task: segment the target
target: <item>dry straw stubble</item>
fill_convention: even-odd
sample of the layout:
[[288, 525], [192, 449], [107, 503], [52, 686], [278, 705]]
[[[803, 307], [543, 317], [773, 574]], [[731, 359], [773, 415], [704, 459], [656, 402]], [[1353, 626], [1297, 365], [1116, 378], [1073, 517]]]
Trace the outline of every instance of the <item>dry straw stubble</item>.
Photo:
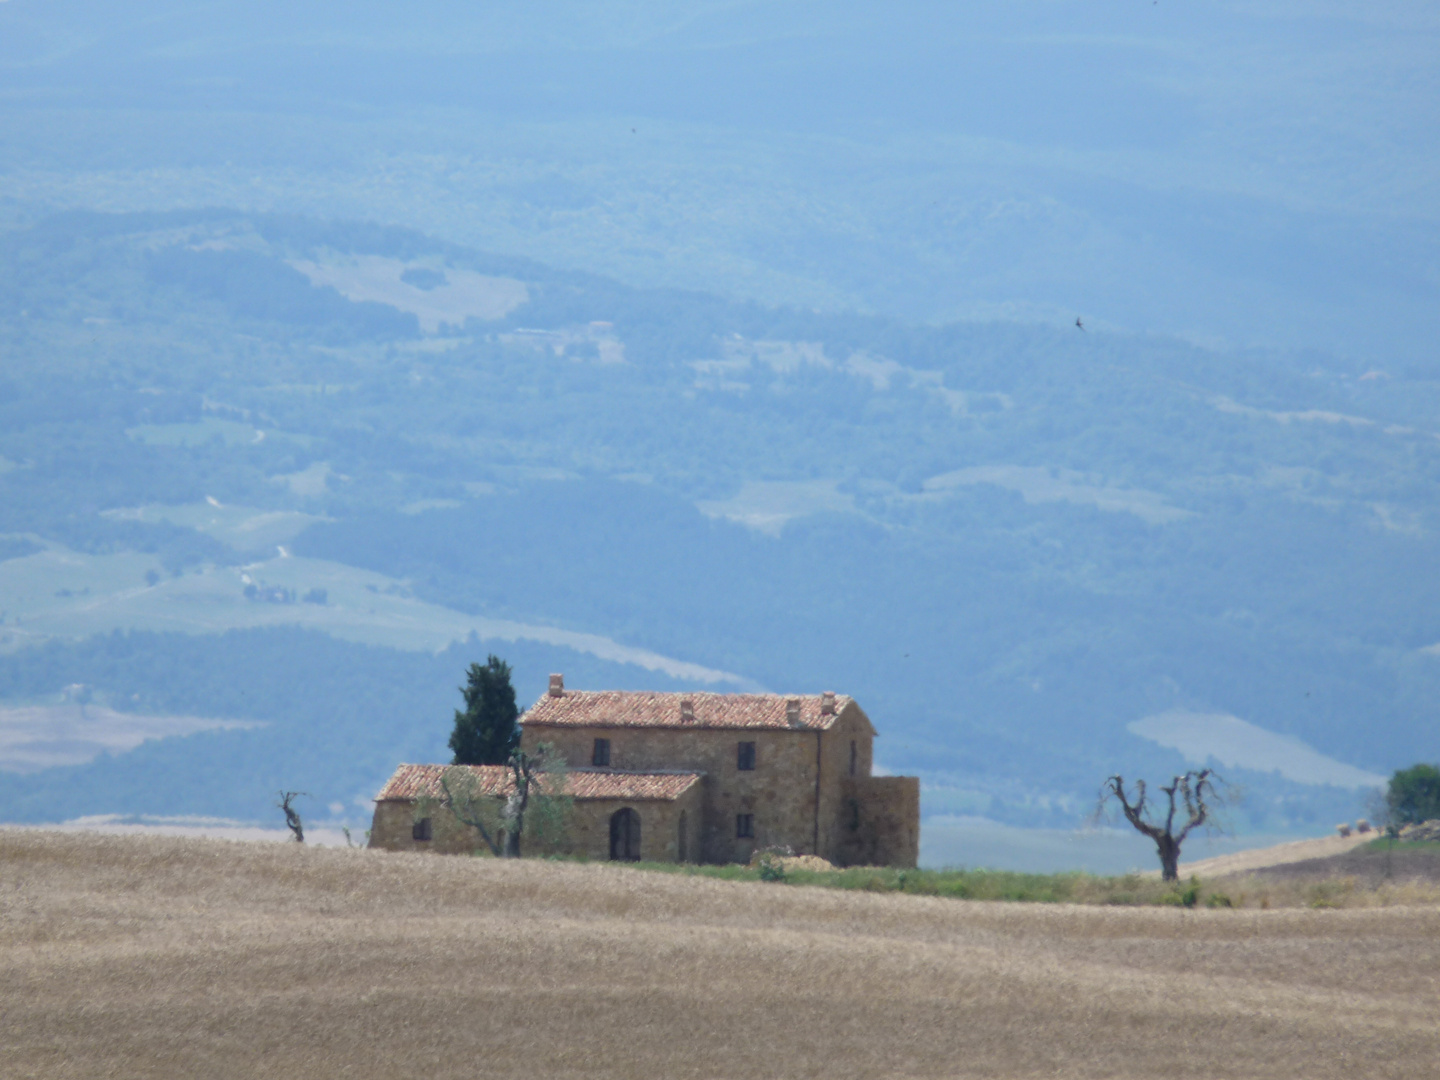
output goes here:
[[1338, 911], [1203, 911], [990, 903], [721, 881], [650, 873], [625, 867], [485, 860], [146, 837], [115, 837], [0, 830], [0, 1054], [9, 1075], [565, 1077], [1046, 1076], [1418, 1076], [1440, 1059], [1439, 912], [1433, 908]]

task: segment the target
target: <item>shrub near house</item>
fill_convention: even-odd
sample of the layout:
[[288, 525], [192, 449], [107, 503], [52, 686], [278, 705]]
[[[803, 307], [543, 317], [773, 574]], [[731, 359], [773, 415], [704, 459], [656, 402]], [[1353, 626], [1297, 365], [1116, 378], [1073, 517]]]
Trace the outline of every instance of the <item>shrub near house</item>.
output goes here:
[[[758, 849], [783, 846], [801, 854], [817, 854], [838, 865], [914, 866], [918, 855], [919, 789], [917, 778], [871, 776], [874, 727], [856, 701], [843, 695], [708, 694], [566, 690], [558, 674], [547, 692], [522, 718], [521, 749], [532, 753], [545, 743], [566, 762], [565, 793], [573, 798], [574, 811], [566, 837], [527, 847], [527, 854], [557, 852], [600, 858], [681, 862], [746, 862]], [[401, 766], [377, 798], [372, 845], [385, 848], [472, 851], [483, 845], [456, 823], [441, 824], [442, 813], [417, 821], [416, 806], [437, 794], [442, 766]], [[493, 782], [497, 799], [504, 797], [503, 770], [497, 769]]]

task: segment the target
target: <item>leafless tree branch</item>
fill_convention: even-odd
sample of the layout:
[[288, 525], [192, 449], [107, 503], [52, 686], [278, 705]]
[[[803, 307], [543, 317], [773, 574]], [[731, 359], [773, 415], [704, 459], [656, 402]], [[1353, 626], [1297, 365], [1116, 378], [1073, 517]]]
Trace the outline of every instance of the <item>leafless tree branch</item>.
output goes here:
[[279, 791], [281, 801], [275, 805], [282, 810], [286, 818], [286, 823], [293, 835], [294, 840], [299, 843], [304, 843], [303, 825], [300, 816], [292, 804], [295, 799], [303, 796], [308, 797], [308, 793], [293, 791]]
[[[1096, 813], [1101, 818], [1111, 802], [1118, 804], [1125, 818], [1135, 829], [1155, 842], [1162, 867], [1162, 877], [1168, 881], [1178, 880], [1178, 860], [1182, 843], [1196, 828], [1213, 827], [1215, 807], [1226, 800], [1225, 782], [1211, 768], [1188, 771], [1174, 777], [1171, 784], [1158, 789], [1166, 796], [1163, 808], [1163, 826], [1156, 821], [1156, 808], [1147, 800], [1147, 789], [1144, 780], [1136, 781], [1133, 794], [1128, 793], [1122, 775], [1110, 776], [1102, 786]], [[1176, 833], [1176, 811], [1183, 812], [1184, 820]]]

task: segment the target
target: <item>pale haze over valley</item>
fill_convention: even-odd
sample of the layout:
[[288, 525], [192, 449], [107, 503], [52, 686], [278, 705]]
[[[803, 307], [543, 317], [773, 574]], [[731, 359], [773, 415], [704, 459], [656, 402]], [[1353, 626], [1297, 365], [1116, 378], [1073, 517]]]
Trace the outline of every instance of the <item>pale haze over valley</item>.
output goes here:
[[495, 651], [513, 664], [522, 705], [557, 671], [574, 687], [846, 692], [876, 720], [878, 765], [922, 779], [922, 862], [1124, 869], [1151, 856], [1115, 834], [1081, 834], [1102, 780], [1214, 764], [1246, 791], [1228, 824], [1244, 838], [1317, 834], [1364, 813], [1366, 795], [1396, 768], [1440, 757], [1440, 502], [1440, 11], [1425, 3], [536, 3], [532, 4], [2, 1], [0, 41], [0, 822], [209, 822], [279, 828], [274, 792], [304, 789], [317, 828], [365, 828], [372, 796], [399, 761], [441, 761], [465, 666]]

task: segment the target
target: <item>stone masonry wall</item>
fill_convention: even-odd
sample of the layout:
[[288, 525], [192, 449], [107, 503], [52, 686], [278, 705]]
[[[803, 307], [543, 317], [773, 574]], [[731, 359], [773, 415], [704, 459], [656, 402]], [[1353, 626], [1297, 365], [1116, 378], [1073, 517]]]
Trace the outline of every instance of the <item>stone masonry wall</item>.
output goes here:
[[850, 749], [852, 741], [856, 748], [855, 776], [868, 777], [871, 771], [873, 738], [868, 720], [858, 705], [852, 701], [840, 712], [830, 730], [822, 734], [821, 753], [820, 856], [838, 864], [843, 864], [842, 844], [850, 839], [850, 830], [840, 828], [843, 808], [843, 783], [850, 775]]
[[437, 809], [431, 816], [432, 839], [428, 841], [415, 841], [411, 832], [416, 821], [415, 803], [411, 801], [388, 800], [376, 803], [369, 844], [373, 848], [400, 851], [430, 851], [447, 854], [489, 854], [489, 849], [477, 829], [463, 824], [447, 811]]
[[[635, 811], [640, 819], [641, 858], [645, 861], [666, 862], [698, 862], [701, 848], [702, 794], [700, 785], [696, 785], [675, 800], [643, 800], [635, 801], [590, 799], [577, 801], [569, 832], [569, 842], [562, 854], [584, 855], [593, 860], [609, 859], [610, 820], [613, 814], [626, 806]], [[680, 824], [682, 813], [686, 824], [685, 859], [681, 859]]]
[[[610, 767], [622, 770], [691, 770], [703, 772], [703, 835], [699, 858], [708, 863], [747, 862], [755, 850], [769, 846], [789, 846], [798, 853], [815, 852], [817, 733], [807, 730], [755, 730], [704, 728], [540, 727], [529, 723], [523, 727], [522, 745], [531, 752], [540, 741], [553, 745], [573, 768], [590, 768], [595, 738], [610, 739]], [[738, 745], [742, 740], [756, 743], [756, 768], [751, 772], [737, 768]], [[753, 814], [755, 837], [737, 838], [737, 815]]]
[[914, 867], [918, 860], [919, 823], [919, 779], [914, 777], [846, 777], [842, 784], [842, 806], [839, 827], [840, 838], [833, 861], [840, 865], [864, 865]]
[[[610, 817], [625, 806], [633, 809], [641, 819], [641, 858], [647, 861], [681, 861], [680, 823], [683, 813], [686, 832], [683, 861], [698, 862], [702, 849], [703, 800], [701, 786], [696, 784], [675, 800], [627, 800], [593, 799], [576, 800], [563, 842], [542, 843], [532, 838], [522, 843], [522, 853], [527, 856], [553, 854], [578, 855], [597, 860], [609, 859]], [[408, 801], [385, 801], [376, 804], [369, 846], [386, 850], [489, 855], [489, 851], [477, 829], [461, 824], [451, 813], [439, 807], [431, 813], [431, 841], [415, 841], [412, 832], [415, 821], [415, 803]]]

